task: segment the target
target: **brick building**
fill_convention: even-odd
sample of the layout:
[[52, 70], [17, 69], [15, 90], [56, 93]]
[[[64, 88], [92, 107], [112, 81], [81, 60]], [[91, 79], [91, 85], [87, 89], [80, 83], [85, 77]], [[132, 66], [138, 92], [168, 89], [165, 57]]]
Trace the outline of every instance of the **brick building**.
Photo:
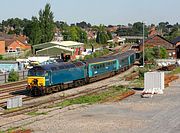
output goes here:
[[0, 54], [5, 54], [6, 50], [5, 52], [5, 42], [2, 37], [1, 39], [0, 37]]
[[27, 49], [31, 49], [31, 46], [23, 43], [18, 40], [14, 39], [12, 40], [6, 40], [5, 43], [5, 48], [6, 52], [19, 52]]
[[18, 52], [23, 51], [27, 49], [31, 49], [31, 46], [27, 44], [27, 37], [22, 35], [18, 35], [18, 36], [14, 34], [13, 35], [9, 35], [5, 33], [1, 32], [0, 33], [0, 54], [4, 54], [10, 52]]
[[[168, 57], [170, 58], [174, 58], [178, 57], [176, 55], [176, 49], [174, 45], [172, 45], [174, 44], [170, 42], [161, 36], [159, 35], [156, 35], [152, 36], [145, 40], [144, 44], [145, 48], [151, 48], [157, 46], [161, 46], [165, 48], [166, 48], [166, 49], [168, 53]], [[138, 49], [139, 51], [143, 51], [143, 45], [142, 41], [139, 45]]]

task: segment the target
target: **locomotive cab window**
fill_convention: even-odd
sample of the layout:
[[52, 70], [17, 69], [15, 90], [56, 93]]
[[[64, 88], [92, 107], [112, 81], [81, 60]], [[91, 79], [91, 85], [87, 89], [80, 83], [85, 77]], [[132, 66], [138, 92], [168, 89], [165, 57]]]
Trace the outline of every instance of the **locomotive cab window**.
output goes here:
[[28, 76], [44, 76], [45, 75], [45, 71], [43, 70], [30, 69], [28, 72]]
[[48, 72], [47, 73], [46, 71], [45, 76], [48, 76]]

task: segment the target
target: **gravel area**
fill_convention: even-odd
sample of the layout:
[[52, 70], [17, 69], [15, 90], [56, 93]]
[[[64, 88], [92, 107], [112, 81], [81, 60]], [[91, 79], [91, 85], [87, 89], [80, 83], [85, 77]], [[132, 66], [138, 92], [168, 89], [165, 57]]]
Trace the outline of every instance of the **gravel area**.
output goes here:
[[68, 109], [68, 111], [56, 110], [48, 114], [52, 116], [39, 121], [30, 124], [23, 127], [32, 129], [36, 133], [86, 133], [84, 132], [91, 133], [110, 133], [108, 132], [117, 133], [141, 133], [139, 132], [148, 133], [153, 133], [151, 132], [160, 133], [164, 132], [169, 133], [180, 133], [180, 114], [179, 116], [180, 108], [180, 79], [171, 84], [170, 87], [165, 89], [164, 94], [160, 95], [155, 95], [151, 98], [140, 98], [140, 94], [139, 92], [132, 96], [122, 101], [115, 103], [111, 103], [99, 104], [77, 108]]
[[[153, 133], [151, 132], [160, 133], [164, 132], [169, 133], [180, 133], [180, 117], [179, 113], [180, 109], [180, 79], [170, 84], [172, 85], [164, 90], [164, 94], [160, 95], [155, 95], [151, 98], [140, 98], [140, 91], [136, 91], [136, 94], [123, 100], [123, 101], [113, 103], [109, 103], [90, 105], [75, 105], [62, 109], [56, 108], [42, 109], [38, 112], [50, 111], [45, 115], [40, 115], [35, 117], [28, 115], [23, 115], [17, 116], [10, 118], [1, 118], [0, 125], [0, 130], [4, 130], [13, 127], [21, 126], [27, 129], [32, 129], [36, 133], [99, 133], [110, 133], [108, 132], [117, 133], [141, 133], [139, 132], [148, 133]], [[110, 84], [124, 84], [128, 85], [128, 82], [119, 81], [119, 78], [124, 76], [125, 72], [124, 74], [120, 75], [101, 81], [84, 86], [88, 88], [93, 87], [97, 87], [101, 85]], [[59, 93], [51, 95], [53, 96], [59, 95]], [[80, 89], [84, 87], [79, 87], [76, 89]], [[12, 121], [14, 123], [7, 124]]]

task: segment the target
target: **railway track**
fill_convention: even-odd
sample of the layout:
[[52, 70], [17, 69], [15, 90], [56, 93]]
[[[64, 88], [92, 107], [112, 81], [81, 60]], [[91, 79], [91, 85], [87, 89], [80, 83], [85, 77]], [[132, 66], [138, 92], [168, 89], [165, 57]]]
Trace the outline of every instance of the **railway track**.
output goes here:
[[[108, 89], [111, 86], [113, 86], [113, 83], [112, 85], [110, 80], [106, 85], [106, 83], [99, 86], [98, 82], [97, 85], [90, 85], [89, 87], [89, 84], [86, 85], [81, 88], [76, 88], [59, 92], [58, 94], [52, 95], [47, 95], [36, 99], [33, 98], [35, 97], [31, 97], [23, 98], [23, 101], [28, 101], [27, 102], [24, 103], [24, 107], [15, 109], [16, 110], [7, 110], [1, 111], [0, 117], [3, 119], [10, 119], [7, 117], [15, 116], [15, 117], [21, 114], [25, 114], [29, 112], [38, 111], [38, 109], [43, 109], [61, 102], [68, 99], [72, 99], [80, 96], [94, 94], [101, 92], [99, 91], [104, 91]], [[23, 119], [19, 121], [20, 120], [9, 121], [5, 122], [5, 123], [0, 125], [0, 128], [4, 130], [6, 130], [13, 125], [17, 122], [18, 123], [21, 121], [24, 123], [25, 122], [27, 122], [35, 117], [36, 116], [31, 116]], [[119, 77], [124, 77], [122, 76], [126, 74], [121, 73], [120, 75], [122, 75]], [[129, 70], [130, 74], [133, 69]], [[15, 126], [19, 127], [20, 123]], [[117, 82], [113, 79], [112, 80], [113, 82]], [[31, 99], [34, 99], [34, 100], [30, 100]], [[63, 94], [65, 95], [62, 95]]]
[[[29, 100], [34, 99], [34, 97], [26, 96], [22, 98], [23, 103], [24, 102]], [[1, 103], [0, 101], [0, 106], [1, 108], [5, 108], [7, 105], [6, 106], [7, 102], [8, 101], [2, 101]], [[10, 96], [13, 97], [15, 96]], [[9, 98], [10, 98], [10, 97], [9, 96]]]
[[[53, 102], [61, 99], [61, 100], [65, 98], [68, 98], [68, 97], [60, 97], [60, 99], [52, 99], [50, 101], [45, 101], [43, 103], [36, 103], [36, 105], [34, 105], [34, 106], [36, 106], [54, 101]], [[96, 89], [92, 89], [92, 88], [90, 90], [87, 90], [80, 93], [83, 93], [85, 95], [86, 92], [88, 94], [91, 91], [97, 90], [97, 88]], [[27, 98], [25, 97], [23, 98], [23, 102], [26, 101], [33, 99], [34, 97]], [[0, 107], [5, 107], [6, 106], [6, 102], [2, 102], [0, 103]], [[27, 108], [33, 108], [32, 106], [33, 106], [33, 105], [27, 105], [31, 107], [25, 107], [25, 110], [27, 110]], [[24, 110], [24, 106], [23, 109], [20, 110]], [[61, 91], [61, 92], [64, 92], [64, 91]], [[105, 77], [104, 79], [106, 79]], [[101, 86], [100, 88], [102, 88]], [[8, 98], [9, 96], [7, 96]], [[44, 98], [45, 96], [43, 96]], [[83, 85], [86, 86], [86, 85]], [[72, 98], [72, 95], [71, 95]], [[118, 74], [119, 75], [119, 74]], [[75, 88], [74, 88], [75, 89]], [[21, 90], [21, 89], [20, 89]], [[66, 91], [66, 90], [65, 90]], [[74, 95], [73, 95], [74, 96]], [[12, 116], [13, 116], [13, 115]]]
[[13, 86], [1, 89], [0, 92], [0, 94], [7, 93], [11, 93], [17, 91], [24, 90], [26, 86], [26, 84], [21, 84], [23, 85]]
[[5, 107], [6, 105], [6, 100], [9, 98], [13, 97], [24, 94], [22, 92], [24, 89], [25, 91], [26, 83], [27, 81], [25, 80], [23, 80], [21, 81], [9, 83], [4, 84], [0, 85], [0, 107]]
[[[40, 102], [35, 103], [34, 101], [34, 104], [28, 104], [21, 108], [14, 110], [10, 111], [6, 111], [6, 110], [3, 112], [2, 113], [0, 116], [5, 117], [9, 117], [18, 115], [30, 112], [36, 110], [40, 108], [44, 108], [49, 106], [50, 105], [57, 103], [62, 102], [65, 100], [75, 98], [80, 96], [89, 95], [95, 93], [99, 93], [97, 92], [103, 91], [107, 89], [108, 89], [108, 85], [104, 85], [104, 86], [93, 88], [94, 89], [90, 88], [79, 92], [80, 91], [76, 91], [76, 93], [71, 94], [67, 96], [55, 97], [49, 98]], [[28, 98], [24, 97], [27, 99], [23, 99], [23, 101], [27, 101], [28, 100], [33, 99], [33, 97], [26, 97]]]
[[5, 88], [15, 86], [22, 84], [26, 84], [28, 82], [25, 80], [23, 80], [21, 81], [9, 83], [4, 84], [0, 85], [0, 90], [1, 92], [2, 88]]

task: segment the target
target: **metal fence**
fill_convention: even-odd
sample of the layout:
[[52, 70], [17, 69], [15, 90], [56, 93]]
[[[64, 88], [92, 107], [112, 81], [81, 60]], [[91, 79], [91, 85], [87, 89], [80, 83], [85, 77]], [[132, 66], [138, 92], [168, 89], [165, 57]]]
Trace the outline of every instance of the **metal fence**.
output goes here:
[[[8, 82], [8, 79], [9, 73], [7, 72], [3, 74], [0, 74], [0, 84], [2, 84]], [[18, 72], [19, 76], [19, 80], [22, 80], [27, 78], [28, 71], [26, 70], [22, 70], [24, 71], [20, 71]]]

